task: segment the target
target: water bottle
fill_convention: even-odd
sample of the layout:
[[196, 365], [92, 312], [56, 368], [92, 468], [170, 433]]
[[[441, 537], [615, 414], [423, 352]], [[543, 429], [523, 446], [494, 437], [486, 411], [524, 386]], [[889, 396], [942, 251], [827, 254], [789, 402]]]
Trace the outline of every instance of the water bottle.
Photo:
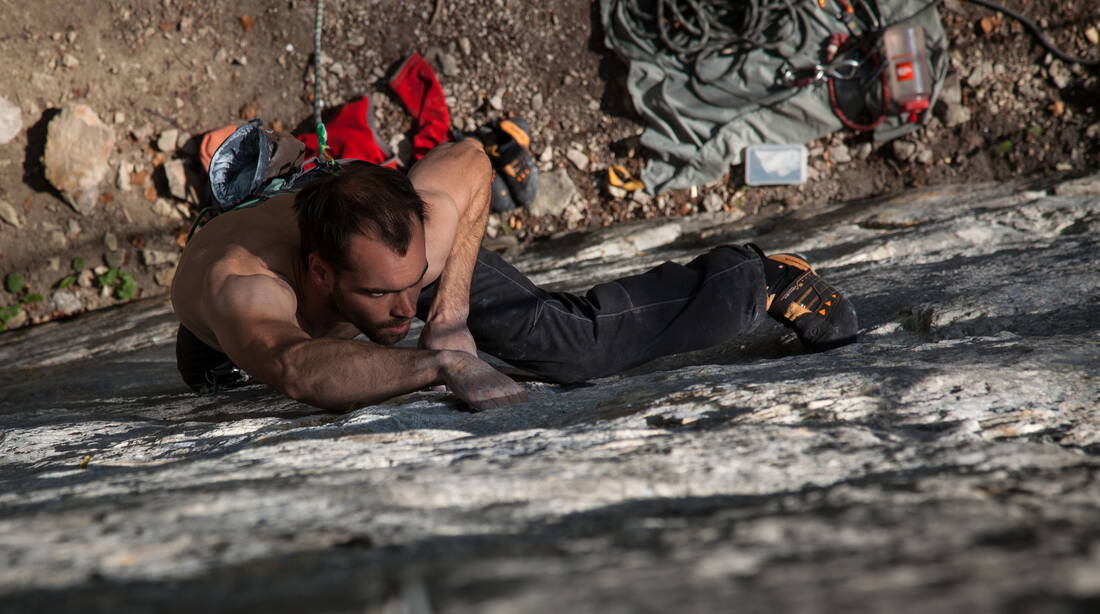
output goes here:
[[919, 114], [929, 107], [932, 90], [932, 80], [931, 69], [927, 55], [924, 28], [918, 25], [898, 24], [884, 30], [882, 41], [888, 70], [888, 84], [891, 98], [896, 107], [908, 115], [908, 121], [914, 123], [918, 120]]

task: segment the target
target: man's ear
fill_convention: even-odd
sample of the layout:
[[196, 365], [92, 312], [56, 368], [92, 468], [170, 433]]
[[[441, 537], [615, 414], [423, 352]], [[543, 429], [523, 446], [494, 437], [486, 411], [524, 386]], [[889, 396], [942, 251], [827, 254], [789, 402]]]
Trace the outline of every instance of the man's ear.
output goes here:
[[331, 292], [335, 284], [335, 276], [333, 268], [322, 258], [315, 252], [309, 254], [308, 259], [308, 274], [311, 281]]

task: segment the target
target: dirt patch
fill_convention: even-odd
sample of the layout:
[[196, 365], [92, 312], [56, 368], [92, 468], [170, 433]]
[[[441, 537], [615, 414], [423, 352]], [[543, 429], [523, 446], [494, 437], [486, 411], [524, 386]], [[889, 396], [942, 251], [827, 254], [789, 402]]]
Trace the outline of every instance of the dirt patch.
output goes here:
[[[960, 100], [970, 120], [948, 127], [941, 108], [925, 128], [895, 144], [872, 144], [865, 135], [843, 132], [810, 144], [813, 181], [800, 187], [745, 189], [737, 166], [723, 182], [648, 198], [610, 195], [604, 170], [613, 163], [638, 171], [644, 155], [636, 141], [643, 128], [629, 110], [623, 80], [626, 67], [603, 47], [595, 4], [576, 0], [547, 3], [453, 0], [351, 2], [328, 0], [324, 43], [323, 99], [336, 104], [366, 93], [375, 100], [380, 138], [396, 145], [410, 133], [411, 120], [382, 85], [386, 72], [412, 50], [420, 51], [435, 65], [457, 128], [467, 129], [510, 112], [526, 118], [533, 128], [535, 156], [551, 149], [542, 168], [565, 168], [585, 199], [569, 216], [532, 219], [522, 211], [494, 219], [492, 230], [524, 241], [568, 230], [654, 216], [691, 215], [709, 207], [749, 213], [774, 212], [892, 192], [910, 186], [1041, 177], [1085, 172], [1100, 163], [1098, 71], [1054, 60], [1015, 21], [995, 18], [992, 11], [951, 0], [942, 6]], [[10, 6], [0, 32], [8, 60], [0, 69], [5, 97], [21, 108], [24, 130], [0, 150], [0, 197], [18, 213], [22, 228], [0, 221], [0, 274], [17, 273], [27, 281], [22, 294], [2, 293], [0, 305], [26, 303], [24, 314], [8, 320], [9, 328], [129, 300], [117, 284], [104, 289], [97, 278], [113, 269], [134, 277], [134, 297], [164, 294], [187, 222], [203, 203], [171, 197], [164, 162], [179, 158], [195, 173], [194, 137], [210, 129], [256, 116], [284, 130], [308, 124], [312, 102], [312, 2], [246, 0], [229, 5], [188, 1], [69, 3], [54, 1]], [[84, 217], [65, 204], [44, 178], [40, 160], [48, 121], [65, 105], [87, 103], [116, 132], [111, 174], [94, 215]], [[1007, 5], [1036, 18], [1060, 47], [1077, 56], [1100, 57], [1095, 3], [1084, 0], [1006, 0]], [[573, 148], [590, 158], [588, 169], [581, 171], [563, 155]], [[156, 143], [170, 129], [184, 135], [163, 151]], [[45, 300], [35, 303], [25, 299], [36, 292]]]

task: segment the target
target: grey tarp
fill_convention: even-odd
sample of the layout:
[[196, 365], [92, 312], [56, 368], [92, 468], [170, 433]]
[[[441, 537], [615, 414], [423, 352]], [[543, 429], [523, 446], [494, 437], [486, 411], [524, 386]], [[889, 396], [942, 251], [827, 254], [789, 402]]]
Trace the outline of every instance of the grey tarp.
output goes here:
[[[740, 69], [709, 85], [692, 78], [692, 71], [681, 60], [669, 54], [659, 53], [654, 40], [643, 38], [626, 27], [625, 0], [599, 0], [606, 44], [629, 64], [627, 85], [634, 107], [648, 125], [640, 141], [651, 152], [641, 175], [649, 191], [658, 192], [703, 184], [719, 179], [731, 165], [740, 163], [744, 147], [764, 143], [785, 144], [806, 143], [844, 127], [831, 109], [825, 82], [802, 88], [776, 104], [760, 105], [759, 100], [776, 99], [778, 73], [789, 62], [798, 68], [819, 63], [821, 50], [831, 34], [846, 32], [845, 26], [827, 11], [808, 11], [808, 38], [811, 42], [800, 55], [794, 41], [772, 52], [757, 49], [748, 53]], [[935, 83], [933, 103], [949, 67], [946, 38], [936, 7], [917, 0], [878, 0], [877, 4], [885, 26], [904, 20], [925, 27]], [[886, 141], [905, 134], [916, 127], [890, 115], [874, 132], [875, 141]], [[719, 72], [731, 58], [716, 56], [701, 67]], [[792, 0], [811, 4], [817, 8], [817, 0]]]

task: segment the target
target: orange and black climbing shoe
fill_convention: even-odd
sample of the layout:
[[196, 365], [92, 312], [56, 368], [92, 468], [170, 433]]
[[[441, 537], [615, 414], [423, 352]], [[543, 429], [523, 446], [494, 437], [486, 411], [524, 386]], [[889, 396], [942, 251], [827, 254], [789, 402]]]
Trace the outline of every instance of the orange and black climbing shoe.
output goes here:
[[510, 211], [516, 208], [516, 204], [511, 196], [509, 188], [501, 176], [494, 172], [493, 179], [491, 185], [491, 196], [490, 207], [493, 212], [502, 213]]
[[822, 279], [802, 257], [792, 254], [774, 254], [767, 257], [757, 246], [749, 244], [763, 259], [767, 289], [766, 309], [771, 316], [795, 331], [802, 342], [813, 351], [825, 351], [855, 342], [858, 329], [857, 315], [850, 301], [832, 285]]
[[480, 128], [477, 133], [483, 143], [498, 177], [504, 182], [515, 204], [521, 206], [528, 206], [533, 202], [537, 191], [538, 175], [534, 159], [530, 153], [531, 131], [526, 122], [518, 117], [500, 120]]

